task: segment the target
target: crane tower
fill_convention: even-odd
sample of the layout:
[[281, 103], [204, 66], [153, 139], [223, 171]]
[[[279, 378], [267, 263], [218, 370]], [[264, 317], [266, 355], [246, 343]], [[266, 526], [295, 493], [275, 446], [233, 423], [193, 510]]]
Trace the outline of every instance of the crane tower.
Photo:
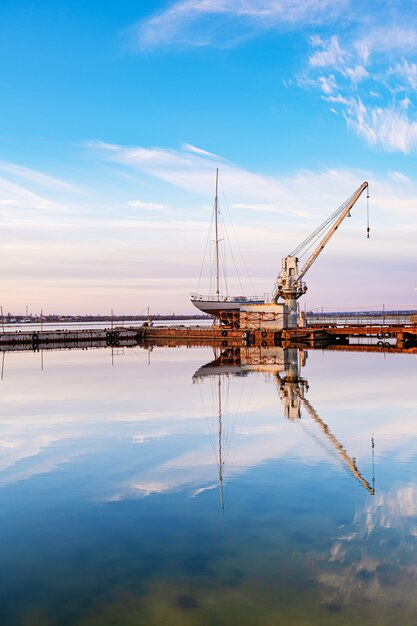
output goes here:
[[[320, 254], [339, 226], [346, 217], [365, 189], [369, 189], [366, 180], [334, 213], [290, 254], [282, 258], [282, 268], [277, 278], [273, 294], [272, 301], [277, 303], [278, 299], [282, 299], [286, 305], [287, 315], [287, 328], [297, 327], [298, 318], [297, 311], [297, 301], [307, 290], [307, 286], [302, 279], [308, 270]], [[299, 259], [312, 248], [320, 237], [320, 241], [303, 266], [299, 268]], [[366, 233], [369, 239], [369, 220]], [[367, 193], [367, 200], [370, 194]]]

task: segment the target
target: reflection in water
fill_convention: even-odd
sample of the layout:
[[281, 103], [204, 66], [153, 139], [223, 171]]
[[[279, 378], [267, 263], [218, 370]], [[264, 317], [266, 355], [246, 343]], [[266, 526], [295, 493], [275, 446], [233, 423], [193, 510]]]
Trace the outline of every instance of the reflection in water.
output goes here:
[[353, 604], [363, 604], [378, 603], [381, 619], [384, 611], [391, 612], [393, 618], [399, 612], [408, 614], [412, 620], [417, 608], [417, 599], [415, 595], [415, 585], [417, 578], [416, 547], [417, 527], [417, 489], [415, 485], [407, 485], [395, 491], [377, 495], [374, 501], [355, 513], [353, 523], [344, 525], [333, 540], [327, 553], [311, 553], [309, 557], [310, 564], [320, 584], [322, 603], [337, 607]]
[[219, 480], [219, 484], [220, 500], [221, 508], [224, 509], [223, 481], [223, 468], [224, 464], [223, 455], [223, 446], [222, 423], [222, 398], [221, 379], [219, 376], [218, 381], [218, 462]]
[[[278, 385], [279, 393], [284, 409], [284, 414], [287, 419], [295, 421], [301, 420], [301, 407], [304, 407], [312, 419], [318, 426], [331, 446], [330, 454], [335, 452], [351, 473], [371, 495], [375, 495], [375, 478], [373, 470], [372, 485], [363, 477], [358, 468], [355, 459], [350, 456], [344, 447], [321, 418], [305, 396], [309, 388], [307, 380], [301, 376], [301, 367], [306, 366], [307, 352], [303, 350], [277, 347], [265, 349], [257, 347], [248, 347], [244, 349], [229, 348], [217, 355], [214, 360], [200, 368], [194, 375], [195, 380], [211, 377], [218, 377], [218, 410], [219, 436], [218, 440], [219, 450], [218, 459], [220, 492], [222, 509], [224, 508], [223, 489], [222, 427], [221, 378], [227, 376], [236, 376], [253, 372], [266, 372], [273, 375]], [[372, 449], [372, 464], [374, 469], [374, 438], [372, 437], [371, 445]], [[318, 439], [319, 446], [324, 443]], [[308, 431], [314, 438], [314, 434]]]
[[[391, 626], [415, 626], [417, 565], [417, 513], [415, 392], [413, 388], [413, 361], [409, 357], [307, 352], [274, 348], [224, 350], [208, 363], [208, 349], [110, 349], [93, 351], [49, 352], [42, 372], [38, 354], [8, 354], [0, 399], [0, 623], [9, 626], [127, 626], [135, 623], [150, 626], [250, 626], [261, 624]], [[377, 441], [378, 490], [375, 495], [372, 473], [371, 432]], [[277, 418], [278, 391], [285, 419]]]

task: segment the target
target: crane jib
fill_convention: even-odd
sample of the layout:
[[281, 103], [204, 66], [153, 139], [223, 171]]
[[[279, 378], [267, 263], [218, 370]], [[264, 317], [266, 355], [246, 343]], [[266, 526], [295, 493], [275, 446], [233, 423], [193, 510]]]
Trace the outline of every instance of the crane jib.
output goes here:
[[298, 274], [298, 278], [302, 278], [324, 248], [336, 230], [348, 214], [363, 192], [368, 186], [368, 182], [364, 181], [360, 188], [339, 208], [340, 213], [335, 223], [323, 237], [319, 245], [314, 251]]
[[[282, 258], [282, 269], [277, 279], [273, 296], [275, 303], [280, 297], [284, 300], [288, 310], [289, 326], [296, 326], [297, 306], [297, 299], [307, 291], [307, 286], [302, 281], [303, 277], [325, 247], [340, 225], [360, 197], [364, 190], [368, 188], [368, 182], [364, 181], [360, 187], [328, 218], [288, 256]], [[301, 269], [298, 268], [299, 259], [314, 246], [313, 251]], [[367, 196], [367, 236], [369, 239], [369, 190]]]

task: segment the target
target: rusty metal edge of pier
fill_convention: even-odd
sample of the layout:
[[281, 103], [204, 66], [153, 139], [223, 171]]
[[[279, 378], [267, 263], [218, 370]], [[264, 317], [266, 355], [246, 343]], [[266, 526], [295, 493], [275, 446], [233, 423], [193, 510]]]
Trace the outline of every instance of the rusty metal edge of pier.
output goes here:
[[[172, 345], [204, 345], [239, 346], [245, 345], [270, 346], [277, 345], [310, 347], [351, 345], [350, 340], [377, 340], [380, 345], [368, 347], [389, 347], [398, 351], [417, 352], [417, 323], [408, 325], [395, 325], [339, 326], [331, 325], [275, 330], [264, 328], [247, 330], [217, 326], [207, 327], [196, 326], [184, 327], [173, 326], [125, 327], [121, 326], [107, 329], [25, 331], [11, 331], [0, 333], [0, 350], [14, 347], [18, 349], [36, 349], [69, 344], [80, 347], [96, 345], [104, 346], [151, 344], [162, 340]], [[395, 339], [395, 346], [391, 341]]]

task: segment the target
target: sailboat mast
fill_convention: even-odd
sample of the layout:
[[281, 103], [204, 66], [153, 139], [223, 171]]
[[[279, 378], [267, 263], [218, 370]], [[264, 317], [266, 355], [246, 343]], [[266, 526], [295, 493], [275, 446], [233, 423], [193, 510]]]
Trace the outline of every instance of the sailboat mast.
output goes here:
[[220, 298], [219, 281], [219, 247], [218, 226], [218, 167], [216, 170], [216, 180], [215, 203], [215, 234], [216, 256], [216, 290], [217, 300], [221, 299]]

